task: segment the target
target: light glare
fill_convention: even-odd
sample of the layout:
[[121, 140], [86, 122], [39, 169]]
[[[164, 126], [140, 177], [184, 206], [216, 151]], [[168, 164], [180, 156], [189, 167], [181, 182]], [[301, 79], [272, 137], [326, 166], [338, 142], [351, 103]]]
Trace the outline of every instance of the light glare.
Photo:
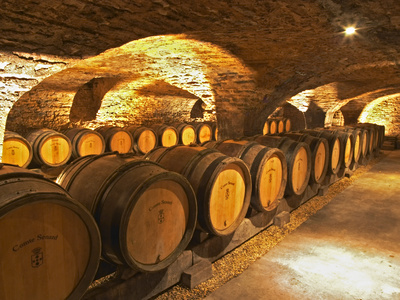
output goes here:
[[352, 35], [355, 34], [356, 30], [355, 27], [348, 27], [345, 29], [345, 33], [348, 37], [348, 35]]

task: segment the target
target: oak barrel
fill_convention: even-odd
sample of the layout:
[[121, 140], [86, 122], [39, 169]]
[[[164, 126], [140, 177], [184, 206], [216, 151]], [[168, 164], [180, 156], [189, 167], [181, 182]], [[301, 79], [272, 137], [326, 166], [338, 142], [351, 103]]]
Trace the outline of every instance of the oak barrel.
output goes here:
[[178, 132], [175, 127], [169, 125], [163, 124], [154, 124], [150, 126], [156, 133], [158, 140], [158, 145], [164, 147], [169, 147], [177, 145], [179, 142], [179, 136]]
[[192, 125], [185, 123], [179, 123], [177, 124], [173, 124], [173, 125], [176, 129], [178, 133], [179, 139], [179, 144], [188, 145], [195, 143], [196, 143], [197, 139], [197, 135], [195, 129]]
[[251, 138], [262, 145], [281, 149], [286, 157], [288, 172], [288, 178], [285, 191], [285, 195], [294, 195], [299, 196], [303, 194], [308, 184], [311, 172], [311, 154], [310, 147], [306, 143], [294, 141], [286, 137], [262, 135]]
[[383, 126], [371, 123], [360, 123], [356, 125], [356, 128], [362, 128], [368, 131], [370, 136], [369, 141], [369, 153], [371, 154], [373, 153], [382, 147], [385, 135], [385, 126]]
[[339, 137], [341, 147], [342, 163], [342, 168], [348, 168], [352, 162], [353, 161], [354, 145], [354, 137], [351, 133], [339, 130], [331, 129], [321, 129], [336, 135]]
[[3, 151], [2, 162], [19, 166], [25, 168], [31, 163], [33, 155], [32, 147], [30, 143], [22, 136], [17, 133], [10, 131], [5, 131], [4, 136], [3, 147]]
[[205, 123], [194, 122], [190, 124], [193, 126], [194, 126], [196, 132], [197, 138], [197, 143], [200, 144], [209, 141], [213, 139], [213, 133], [212, 128], [209, 124]]
[[85, 128], [72, 128], [64, 131], [63, 133], [70, 139], [72, 146], [72, 158], [76, 159], [77, 158], [82, 156], [91, 155], [96, 155], [104, 153], [105, 149], [105, 140], [101, 134], [93, 130]]
[[15, 300], [28, 299], [32, 300], [77, 299], [81, 298], [91, 283], [95, 275], [99, 264], [101, 247], [99, 230], [91, 214], [79, 203], [70, 197], [66, 191], [56, 184], [31, 171], [10, 165], [0, 164], [0, 258], [1, 262], [0, 275], [0, 299]]
[[114, 152], [114, 151], [118, 152], [122, 154], [132, 152], [133, 147], [132, 136], [128, 131], [122, 128], [113, 126], [104, 126], [94, 129], [103, 136], [106, 146], [106, 151]]
[[72, 146], [70, 141], [68, 137], [61, 133], [51, 129], [44, 128], [30, 131], [25, 137], [28, 141], [32, 145], [33, 153], [32, 163], [41, 166], [43, 165], [51, 167], [56, 167], [65, 165], [69, 160], [72, 154]]
[[217, 141], [218, 139], [218, 126], [216, 122], [212, 122], [214, 123], [210, 123], [212, 124], [210, 125], [212, 129], [212, 140], [213, 140]]
[[276, 208], [284, 194], [287, 180], [287, 162], [284, 154], [280, 149], [263, 146], [257, 143], [244, 140], [240, 141], [230, 140], [224, 140], [217, 142], [213, 141], [204, 143], [204, 147], [216, 149], [226, 155], [240, 158], [246, 163], [250, 170], [252, 181], [252, 195], [250, 205], [255, 209], [262, 212], [266, 211], [270, 211]]
[[364, 144], [364, 139], [363, 132], [360, 128], [356, 128], [349, 126], [342, 127], [336, 126], [335, 127], [331, 127], [332, 130], [336, 130], [350, 133], [352, 136], [353, 159], [354, 164], [355, 163], [359, 163], [358, 162], [361, 156], [362, 158], [363, 148], [363, 144], [367, 145], [366, 144], [366, 141]]
[[159, 147], [149, 152], [146, 156], [147, 159], [158, 162], [167, 169], [180, 173], [188, 179], [196, 193], [198, 205], [198, 225], [202, 230], [214, 235], [221, 236], [228, 235], [234, 232], [243, 220], [249, 207], [252, 187], [251, 182], [250, 172], [247, 166], [241, 159], [233, 157], [229, 157], [214, 149], [210, 149], [194, 145], [190, 146], [179, 145], [171, 148]]
[[311, 166], [310, 183], [322, 184], [326, 176], [328, 168], [329, 160], [329, 148], [328, 141], [324, 138], [320, 138], [297, 132], [292, 132], [288, 133], [284, 133], [283, 136], [288, 137], [296, 141], [300, 142], [304, 142], [309, 145], [311, 152]]
[[322, 130], [305, 129], [300, 132], [304, 133], [321, 138], [325, 138], [328, 142], [329, 146], [329, 155], [330, 153], [327, 175], [336, 175], [340, 170], [343, 158], [341, 143], [339, 137], [335, 134]]
[[276, 119], [267, 119], [264, 124], [263, 131], [263, 135], [270, 134], [274, 134], [278, 133], [278, 123]]
[[82, 203], [93, 215], [99, 227], [102, 239], [102, 257], [112, 263], [119, 265], [125, 265], [133, 269], [145, 272], [158, 271], [165, 268], [175, 261], [186, 247], [191, 239], [196, 226], [197, 206], [195, 194], [189, 182], [180, 174], [166, 170], [156, 163], [131, 155], [121, 155], [113, 153], [106, 153], [102, 155], [82, 157], [71, 164], [59, 175], [57, 181], [63, 187], [76, 199]]
[[141, 154], [145, 154], [156, 147], [158, 146], [157, 136], [154, 130], [148, 127], [142, 126], [129, 126], [125, 128], [127, 131], [131, 133], [133, 140], [133, 148], [136, 152]]
[[284, 121], [284, 132], [290, 132], [291, 130], [291, 120], [289, 118], [285, 118], [283, 119]]
[[375, 146], [374, 148], [376, 136], [376, 132], [374, 127], [362, 123], [355, 125], [355, 128], [362, 129], [366, 131], [366, 138], [367, 136], [366, 143], [366, 150], [367, 148], [366, 154], [365, 156], [369, 158], [370, 157], [374, 154]]

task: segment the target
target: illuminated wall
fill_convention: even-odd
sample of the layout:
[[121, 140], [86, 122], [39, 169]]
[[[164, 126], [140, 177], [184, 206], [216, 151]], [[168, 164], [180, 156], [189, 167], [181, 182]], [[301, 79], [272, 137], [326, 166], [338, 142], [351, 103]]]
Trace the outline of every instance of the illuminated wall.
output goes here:
[[400, 117], [400, 94], [395, 94], [389, 96], [381, 97], [373, 101], [367, 105], [361, 114], [359, 118], [359, 122], [364, 123], [373, 123], [385, 126], [385, 135], [398, 135], [400, 132], [400, 125], [398, 121]]
[[[13, 107], [7, 119], [7, 129], [23, 133], [30, 128], [46, 127], [58, 130], [77, 125], [92, 128], [107, 125], [123, 126], [136, 124], [165, 123], [188, 121], [215, 121], [218, 112], [220, 133], [234, 136], [243, 136], [243, 114], [247, 109], [254, 107], [262, 96], [255, 87], [254, 74], [240, 60], [228, 52], [215, 45], [191, 39], [187, 35], [155, 36], [131, 42], [118, 48], [111, 49], [97, 56], [76, 62], [69, 67], [45, 79], [23, 95]], [[202, 118], [191, 118], [191, 112], [194, 106], [200, 99], [203, 104], [204, 113]]]

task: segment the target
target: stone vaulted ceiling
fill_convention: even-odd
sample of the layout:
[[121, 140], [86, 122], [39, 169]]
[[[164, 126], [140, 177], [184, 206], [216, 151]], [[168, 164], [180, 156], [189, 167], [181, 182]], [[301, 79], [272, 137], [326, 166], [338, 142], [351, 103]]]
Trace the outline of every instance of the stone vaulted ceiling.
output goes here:
[[[113, 78], [109, 90], [105, 90], [102, 105], [117, 98], [131, 99], [128, 109], [138, 110], [129, 117], [141, 119], [148, 114], [148, 118], [160, 117], [165, 120], [162, 109], [171, 110], [171, 91], [176, 91], [183, 110], [188, 113], [194, 102], [200, 99], [206, 104], [206, 110], [215, 112], [223, 136], [238, 136], [259, 131], [266, 117], [287, 100], [295, 106], [308, 105], [311, 101], [328, 114], [342, 108], [344, 112], [360, 111], [370, 102], [379, 97], [399, 94], [400, 81], [399, 70], [400, 46], [400, 3], [396, 0], [371, 1], [363, 0], [316, 0], [312, 1], [286, 0], [211, 1], [151, 0], [130, 1], [120, 0], [9, 1], [5, 0], [0, 8], [1, 17], [0, 28], [0, 49], [5, 57], [35, 61], [35, 67], [25, 72], [36, 81], [16, 96], [19, 110], [25, 107], [42, 109], [42, 114], [36, 114], [36, 119], [51, 118], [55, 115], [45, 111], [46, 104], [61, 99], [55, 107], [59, 110], [56, 117], [63, 123], [73, 105], [79, 106], [75, 96], [82, 87], [95, 78]], [[146, 98], [158, 99], [159, 116], [149, 113], [152, 102], [137, 107], [133, 99], [144, 90]], [[343, 28], [351, 25], [357, 28], [355, 37], [344, 37]], [[9, 125], [17, 124], [21, 116], [11, 111]], [[58, 67], [42, 69], [36, 67], [39, 63], [46, 64], [50, 63]], [[297, 102], [291, 97], [313, 90]], [[110, 119], [108, 113], [100, 108], [99, 113], [105, 121]], [[160, 83], [160, 90], [155, 93], [154, 83]], [[126, 95], [133, 90], [135, 97]], [[166, 71], [167, 66], [174, 71]], [[147, 92], [152, 85], [152, 93]], [[143, 78], [152, 78], [145, 82]]]

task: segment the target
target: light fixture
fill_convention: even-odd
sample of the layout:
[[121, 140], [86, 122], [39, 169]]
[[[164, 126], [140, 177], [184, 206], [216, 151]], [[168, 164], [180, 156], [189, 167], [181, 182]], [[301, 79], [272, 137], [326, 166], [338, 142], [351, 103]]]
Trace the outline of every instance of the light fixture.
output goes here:
[[345, 35], [348, 36], [355, 34], [356, 30], [356, 28], [352, 26], [350, 27], [345, 28]]

